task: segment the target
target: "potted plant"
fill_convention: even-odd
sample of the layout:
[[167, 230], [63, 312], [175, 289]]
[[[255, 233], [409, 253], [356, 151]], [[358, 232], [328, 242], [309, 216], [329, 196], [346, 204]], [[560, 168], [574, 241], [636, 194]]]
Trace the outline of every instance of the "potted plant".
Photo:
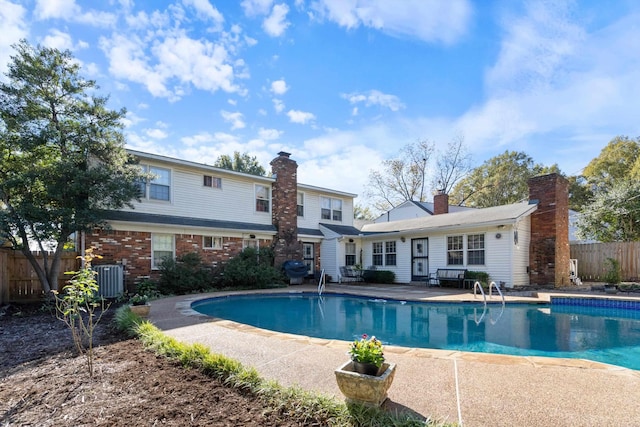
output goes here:
[[353, 402], [370, 406], [379, 406], [387, 399], [387, 392], [394, 378], [396, 365], [385, 361], [382, 342], [373, 336], [369, 337], [365, 333], [360, 339], [353, 342], [348, 353], [351, 359], [335, 370], [336, 379], [341, 392], [345, 395], [347, 402]]
[[129, 301], [130, 303], [130, 307], [131, 311], [139, 316], [144, 317], [148, 317], [150, 310], [150, 306], [148, 303], [148, 296], [143, 294], [136, 294], [131, 297]]

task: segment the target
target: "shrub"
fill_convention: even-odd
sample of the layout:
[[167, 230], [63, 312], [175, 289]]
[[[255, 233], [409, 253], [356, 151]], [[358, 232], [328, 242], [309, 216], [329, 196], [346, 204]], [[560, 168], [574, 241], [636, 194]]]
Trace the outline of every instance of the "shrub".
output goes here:
[[201, 292], [212, 287], [213, 279], [213, 275], [210, 268], [205, 265], [198, 253], [193, 252], [182, 255], [175, 260], [168, 258], [164, 259], [160, 266], [160, 270], [161, 274], [158, 286], [159, 291], [164, 294], [184, 294], [196, 292]]
[[239, 254], [227, 262], [223, 268], [217, 284], [222, 287], [235, 288], [265, 288], [286, 283], [284, 274], [273, 266], [273, 251], [269, 248], [246, 248]]
[[467, 271], [465, 274], [465, 279], [471, 279], [475, 281], [477, 281], [481, 283], [481, 285], [488, 285], [490, 282], [490, 276], [487, 272], [477, 271]]
[[373, 283], [395, 283], [395, 273], [391, 271], [385, 270], [364, 270], [363, 277], [366, 282]]
[[619, 284], [621, 281], [621, 277], [620, 262], [613, 258], [607, 258], [605, 267], [606, 269], [603, 279], [607, 284]]

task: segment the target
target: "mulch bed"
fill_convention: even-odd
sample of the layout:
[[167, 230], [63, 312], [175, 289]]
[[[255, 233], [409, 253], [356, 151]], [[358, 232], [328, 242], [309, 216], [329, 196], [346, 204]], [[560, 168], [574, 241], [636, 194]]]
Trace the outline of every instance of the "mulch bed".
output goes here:
[[99, 325], [95, 338], [95, 374], [93, 380], [89, 377], [85, 358], [76, 356], [70, 332], [64, 324], [51, 313], [44, 313], [22, 306], [5, 306], [0, 311], [0, 426], [152, 426], [298, 426], [303, 424], [269, 410], [253, 395], [231, 388], [194, 370], [185, 369], [143, 348], [139, 341], [120, 336], [112, 327], [113, 307], [108, 311]]

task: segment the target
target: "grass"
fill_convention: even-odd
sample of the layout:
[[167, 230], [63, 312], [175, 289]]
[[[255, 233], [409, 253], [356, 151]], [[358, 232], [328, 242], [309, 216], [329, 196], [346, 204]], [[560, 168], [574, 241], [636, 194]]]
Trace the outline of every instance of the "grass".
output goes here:
[[274, 381], [262, 379], [254, 368], [247, 368], [237, 361], [223, 355], [211, 352], [209, 348], [200, 344], [186, 344], [168, 336], [148, 321], [144, 321], [132, 312], [127, 305], [116, 309], [115, 320], [116, 326], [129, 336], [139, 338], [145, 347], [178, 363], [185, 367], [198, 369], [206, 375], [219, 380], [227, 385], [253, 394], [263, 402], [266, 411], [270, 411], [299, 420], [304, 425], [316, 423], [332, 426], [369, 426], [374, 427], [381, 426], [407, 427], [430, 426], [455, 426], [456, 424], [438, 422], [430, 419], [425, 420], [407, 413], [392, 413], [380, 408], [372, 408], [354, 404], [346, 404], [332, 397], [294, 387], [285, 387]]

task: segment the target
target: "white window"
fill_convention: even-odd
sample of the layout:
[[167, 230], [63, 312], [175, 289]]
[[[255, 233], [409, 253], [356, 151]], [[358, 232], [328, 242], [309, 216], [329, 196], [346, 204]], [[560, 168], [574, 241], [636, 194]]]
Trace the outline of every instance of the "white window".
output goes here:
[[145, 165], [141, 167], [143, 173], [148, 173], [152, 176], [147, 180], [142, 180], [139, 182], [140, 190], [140, 197], [155, 200], [169, 201], [171, 192], [171, 170], [154, 166], [147, 166]]
[[256, 210], [258, 212], [270, 212], [270, 194], [269, 187], [262, 185], [255, 185]]
[[383, 264], [383, 242], [373, 242], [373, 253], [372, 264], [375, 266], [382, 266]]
[[349, 243], [345, 243], [345, 265], [348, 266], [352, 266], [356, 264], [356, 245], [355, 243], [347, 242]]
[[385, 265], [390, 266], [395, 266], [396, 264], [396, 242], [394, 241], [389, 241], [385, 242]]
[[447, 236], [447, 265], [464, 265], [463, 252], [463, 238], [462, 234], [457, 236]]
[[297, 195], [297, 216], [302, 217], [304, 217], [304, 193], [298, 192]]
[[151, 166], [148, 171], [153, 175], [149, 182], [149, 199], [170, 201], [170, 191], [171, 171], [167, 169]]
[[484, 234], [479, 234], [475, 235], [467, 235], [467, 265], [484, 265], [485, 261], [485, 238]]
[[206, 187], [217, 188], [221, 188], [221, 178], [208, 175], [204, 175], [203, 178], [203, 185]]
[[174, 236], [170, 234], [152, 234], [152, 269], [157, 269], [165, 258], [174, 258]]
[[205, 249], [222, 249], [222, 237], [207, 236], [203, 236], [203, 243], [202, 247]]
[[254, 239], [243, 239], [243, 249], [250, 248], [248, 247], [258, 249], [259, 247], [258, 240]]
[[321, 197], [321, 218], [324, 219], [338, 221], [342, 221], [342, 200], [338, 199], [334, 199], [326, 197]]

